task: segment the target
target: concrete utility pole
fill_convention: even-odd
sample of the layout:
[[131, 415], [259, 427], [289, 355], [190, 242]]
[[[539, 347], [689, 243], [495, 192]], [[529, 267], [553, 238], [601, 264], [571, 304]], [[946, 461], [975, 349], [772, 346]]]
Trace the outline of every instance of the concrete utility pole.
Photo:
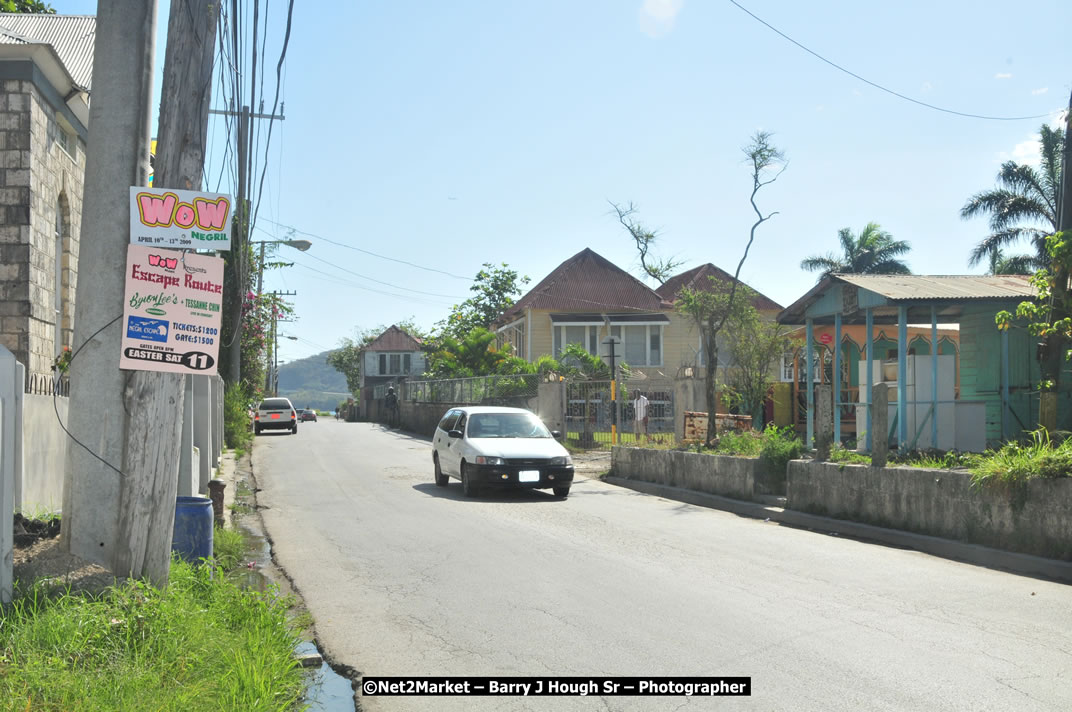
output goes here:
[[[132, 372], [126, 391], [128, 419], [124, 469], [128, 479], [120, 494], [119, 530], [113, 571], [119, 574], [148, 578], [160, 586], [168, 581], [182, 435], [186, 375], [145, 370]], [[219, 13], [216, 0], [184, 0], [171, 5], [162, 90], [154, 187], [200, 191], [206, 147], [207, 121], [211, 92], [213, 61]], [[208, 376], [189, 376], [207, 382]], [[210, 457], [210, 452], [203, 452], [202, 457]]]
[[149, 167], [150, 112], [157, 0], [114, 0], [99, 3], [95, 34], [93, 95], [91, 103], [79, 262], [74, 342], [76, 355], [71, 364], [71, 379], [69, 428], [76, 441], [69, 446], [63, 501], [63, 544], [71, 553], [107, 567], [113, 567], [118, 533], [118, 515], [121, 489], [131, 483], [122, 475], [127, 419], [123, 394], [127, 375], [118, 368], [124, 295], [126, 255], [129, 242], [129, 186], [146, 185]]

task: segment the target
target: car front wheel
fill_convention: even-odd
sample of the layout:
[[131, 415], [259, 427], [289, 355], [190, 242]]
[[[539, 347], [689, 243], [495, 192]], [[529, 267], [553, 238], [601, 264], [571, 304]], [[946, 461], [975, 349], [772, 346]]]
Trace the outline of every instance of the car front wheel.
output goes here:
[[568, 495], [570, 490], [570, 486], [566, 486], [558, 487], [554, 487], [553, 490], [554, 495], [559, 498], [566, 498]]
[[434, 456], [434, 481], [437, 486], [444, 487], [448, 485], [449, 481], [449, 477], [442, 472], [438, 457], [439, 456]]
[[461, 475], [462, 489], [464, 496], [472, 498], [477, 496], [477, 490], [470, 478], [467, 465], [463, 462], [461, 465]]

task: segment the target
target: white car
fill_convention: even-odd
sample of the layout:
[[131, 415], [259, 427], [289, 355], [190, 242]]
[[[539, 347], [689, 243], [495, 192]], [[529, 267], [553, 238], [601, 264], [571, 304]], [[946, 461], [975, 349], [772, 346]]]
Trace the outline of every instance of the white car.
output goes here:
[[489, 487], [505, 488], [552, 489], [556, 497], [565, 498], [568, 494], [574, 477], [574, 467], [570, 455], [557, 440], [562, 434], [550, 432], [540, 419], [529, 411], [519, 408], [473, 406], [451, 408], [441, 420], [433, 437], [433, 460], [436, 485], [447, 486], [451, 477], [461, 480], [464, 495], [474, 497], [480, 488]]
[[289, 399], [282, 397], [271, 397], [263, 400], [254, 415], [254, 427], [255, 435], [260, 435], [262, 431], [271, 429], [282, 430], [287, 430], [294, 434], [298, 431], [298, 417], [295, 409]]

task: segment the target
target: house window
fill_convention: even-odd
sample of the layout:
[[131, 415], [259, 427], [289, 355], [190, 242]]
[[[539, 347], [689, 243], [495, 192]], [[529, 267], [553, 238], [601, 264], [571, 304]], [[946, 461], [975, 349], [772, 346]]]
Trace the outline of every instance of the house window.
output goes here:
[[403, 354], [403, 373], [407, 374], [411, 373], [412, 358], [411, 354]]
[[647, 325], [611, 325], [611, 335], [621, 339], [622, 359], [631, 366], [662, 366], [662, 347], [663, 331], [661, 325], [651, 324]]
[[379, 375], [391, 375], [410, 374], [412, 366], [412, 355], [407, 353], [381, 353], [379, 356]]
[[395, 375], [401, 372], [401, 354], [389, 354], [389, 371], [390, 375]]
[[553, 327], [554, 333], [554, 357], [559, 358], [568, 344], [580, 344], [589, 354], [598, 355], [598, 325], [556, 325]]
[[388, 375], [387, 358], [387, 354], [379, 354], [379, 375]]

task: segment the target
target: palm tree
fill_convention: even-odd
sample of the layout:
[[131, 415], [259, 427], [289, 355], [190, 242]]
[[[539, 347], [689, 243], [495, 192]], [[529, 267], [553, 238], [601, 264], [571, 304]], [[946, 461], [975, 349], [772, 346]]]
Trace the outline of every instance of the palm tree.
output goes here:
[[1034, 254], [1028, 256], [1036, 269], [1049, 263], [1044, 239], [1056, 232], [1058, 196], [1061, 180], [1061, 159], [1064, 143], [1064, 132], [1044, 125], [1040, 129], [1041, 163], [1038, 168], [1009, 161], [1002, 164], [998, 176], [998, 187], [973, 195], [961, 209], [961, 217], [967, 219], [983, 214], [989, 215], [991, 234], [980, 241], [970, 254], [969, 265], [974, 266], [988, 259], [1002, 248], [1017, 242], [1022, 238], [1029, 240], [1034, 248]]
[[910, 270], [906, 263], [899, 258], [910, 251], [910, 243], [900, 240], [894, 240], [891, 234], [881, 229], [880, 225], [874, 222], [869, 222], [857, 237], [848, 227], [839, 230], [838, 235], [842, 250], [841, 256], [831, 253], [825, 256], [814, 256], [804, 259], [801, 263], [801, 268], [807, 271], [821, 271], [820, 279], [832, 273], [881, 274], [911, 274]]
[[1033, 273], [1036, 267], [1037, 257], [1032, 255], [1023, 254], [1019, 255], [1006, 256], [1000, 248], [990, 253], [987, 275], [1027, 275]]

